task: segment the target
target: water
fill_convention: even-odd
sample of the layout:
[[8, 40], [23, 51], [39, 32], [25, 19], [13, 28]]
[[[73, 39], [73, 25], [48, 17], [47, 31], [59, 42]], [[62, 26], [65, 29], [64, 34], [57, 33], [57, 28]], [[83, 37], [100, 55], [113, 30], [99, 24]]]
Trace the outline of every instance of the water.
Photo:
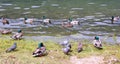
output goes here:
[[[111, 24], [111, 16], [119, 16], [120, 12], [120, 7], [119, 9], [120, 3], [119, 5], [120, 0], [115, 0], [117, 1], [111, 0], [109, 3], [107, 0], [101, 1], [103, 0], [91, 0], [93, 1], [87, 0], [70, 0], [72, 1], [66, 0], [44, 0], [46, 1], [38, 0], [37, 2], [33, 0], [27, 1], [29, 3], [27, 3], [24, 1], [13, 1], [7, 2], [3, 0], [0, 0], [0, 16], [5, 15], [3, 16], [7, 16], [10, 23], [9, 25], [3, 25], [0, 21], [0, 28], [9, 28], [13, 30], [14, 33], [15, 31], [16, 33], [17, 29], [22, 29], [26, 36], [34, 36], [33, 38], [36, 36], [42, 40], [51, 39], [55, 40], [59, 40], [59, 37], [63, 37], [63, 39], [61, 39], [60, 40], [66, 39], [69, 38], [74, 40], [81, 39], [91, 39], [96, 35], [102, 36], [101, 37], [101, 38], [103, 41], [105, 37], [107, 37], [105, 41], [111, 42], [115, 42], [113, 37], [115, 36], [113, 35], [117, 36], [116, 41], [119, 41], [120, 30], [119, 32], [120, 21], [118, 22], [114, 22], [114, 24]], [[70, 18], [70, 17], [81, 22], [81, 24], [80, 25], [76, 25], [72, 28], [65, 28], [61, 27], [62, 21], [67, 21], [63, 19], [67, 19]], [[29, 18], [33, 17], [36, 19], [37, 19], [32, 25], [30, 24], [24, 24], [23, 19], [24, 18], [20, 19], [19, 18], [26, 16]], [[47, 16], [47, 18], [50, 18], [52, 22], [52, 24], [43, 25], [41, 21], [42, 21], [42, 16]], [[42, 37], [39, 37], [40, 36]]]
[[[9, 25], [3, 25], [0, 21], [0, 27], [3, 28], [7, 28], [7, 29], [9, 28], [13, 30], [14, 33], [15, 31], [16, 33], [17, 29], [22, 29], [28, 39], [27, 35], [28, 36], [32, 36], [33, 39], [40, 39], [44, 41], [48, 40], [59, 41], [66, 39], [72, 40], [87, 39], [92, 40], [94, 36], [99, 35], [97, 36], [101, 36], [100, 38], [105, 41], [106, 40], [104, 40], [106, 36], [110, 36], [111, 37], [107, 37], [106, 41], [109, 42], [113, 42], [118, 41], [119, 43], [119, 37], [120, 33], [115, 31], [119, 30], [118, 29], [120, 25], [120, 22], [114, 23], [116, 24], [112, 24], [111, 25], [110, 20], [96, 21], [91, 21], [93, 22], [89, 21], [92, 20], [97, 19], [93, 16], [86, 16], [82, 18], [78, 18], [77, 20], [82, 21], [80, 25], [74, 25], [74, 27], [72, 28], [63, 28], [61, 25], [63, 20], [64, 21], [66, 20], [64, 19], [51, 19], [52, 23], [53, 24], [48, 24], [46, 25], [42, 24], [42, 19], [35, 18], [35, 20], [32, 25], [30, 24], [24, 24], [23, 19], [24, 18], [12, 19], [7, 19], [11, 22], [10, 23]], [[114, 32], [116, 32], [116, 35], [118, 35], [116, 40], [114, 40], [112, 36], [114, 36]], [[113, 26], [111, 27], [115, 26], [116, 27], [111, 29], [111, 28], [109, 27]], [[35, 36], [36, 34], [36, 37], [38, 38], [34, 38]], [[85, 19], [87, 20], [84, 20]], [[100, 27], [101, 26], [103, 27]]]

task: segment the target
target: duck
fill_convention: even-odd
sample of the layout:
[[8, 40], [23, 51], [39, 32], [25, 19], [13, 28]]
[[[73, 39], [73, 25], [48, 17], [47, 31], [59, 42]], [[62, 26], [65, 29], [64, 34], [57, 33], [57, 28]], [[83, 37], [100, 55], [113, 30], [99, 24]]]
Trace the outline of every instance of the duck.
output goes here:
[[74, 20], [71, 18], [69, 18], [68, 21], [70, 24], [75, 25], [80, 25], [80, 22], [78, 20]]
[[46, 54], [45, 51], [46, 53], [46, 48], [42, 42], [38, 44], [38, 48], [34, 51], [32, 55], [35, 57], [39, 57], [45, 55]]
[[70, 23], [68, 22], [64, 23], [66, 22], [62, 22], [62, 27], [68, 28], [72, 28], [74, 26]]
[[100, 40], [98, 36], [95, 36], [93, 42], [94, 47], [95, 47], [99, 49], [103, 49], [102, 46], [101, 40]]
[[120, 17], [119, 16], [115, 17], [113, 16], [112, 15], [111, 20], [112, 25], [113, 23], [119, 21], [120, 19]]
[[29, 19], [26, 17], [24, 17], [24, 24], [33, 24], [34, 19], [33, 18], [29, 18]]
[[10, 29], [2, 29], [4, 30], [0, 30], [0, 33], [3, 34], [11, 34], [12, 32], [12, 30]]
[[12, 36], [10, 37], [15, 40], [19, 40], [22, 39], [23, 34], [21, 29], [19, 29], [17, 33], [16, 33]]
[[2, 20], [3, 25], [8, 24], [9, 24], [9, 20], [8, 22], [7, 18], [3, 17], [1, 18]]
[[43, 16], [43, 24], [52, 24], [51, 20], [47, 18], [45, 17], [47, 16]]

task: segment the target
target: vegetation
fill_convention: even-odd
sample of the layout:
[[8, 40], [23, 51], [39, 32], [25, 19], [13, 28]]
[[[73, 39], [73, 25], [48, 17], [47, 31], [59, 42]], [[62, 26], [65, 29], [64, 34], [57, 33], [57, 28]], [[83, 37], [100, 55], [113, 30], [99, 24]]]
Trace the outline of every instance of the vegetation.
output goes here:
[[[65, 55], [62, 51], [61, 49], [63, 48], [57, 43], [52, 41], [49, 41], [43, 42], [47, 48], [48, 55], [40, 57], [36, 57], [36, 58], [32, 56], [32, 52], [37, 48], [39, 42], [38, 41], [28, 40], [15, 40], [9, 39], [9, 38], [5, 36], [1, 36], [0, 41], [0, 58], [1, 56], [0, 60], [0, 64], [69, 64], [67, 63], [71, 64], [71, 62], [69, 60], [70, 57], [73, 56], [77, 56], [78, 58], [82, 58], [92, 56], [96, 56], [94, 55], [100, 56], [104, 56], [106, 61], [109, 57], [110, 56], [114, 56], [118, 59], [120, 59], [120, 45], [116, 44], [105, 44], [105, 41], [103, 45], [103, 50], [99, 50], [93, 47], [93, 46], [90, 41], [84, 40], [81, 41], [83, 45], [83, 51], [79, 53], [77, 53], [77, 47], [78, 43], [75, 41], [71, 41], [72, 47], [72, 52], [70, 52], [70, 55]], [[17, 42], [18, 47], [17, 48], [15, 51], [8, 53], [5, 52], [6, 49], [10, 47], [13, 43], [13, 42]]]

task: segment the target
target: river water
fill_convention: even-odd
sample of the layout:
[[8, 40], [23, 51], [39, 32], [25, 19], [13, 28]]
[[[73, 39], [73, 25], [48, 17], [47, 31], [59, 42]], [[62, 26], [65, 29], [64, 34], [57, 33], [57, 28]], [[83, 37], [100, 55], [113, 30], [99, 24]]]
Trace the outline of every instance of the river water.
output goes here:
[[[120, 43], [120, 31], [119, 29], [120, 25], [120, 21], [116, 22], [113, 23], [115, 24], [111, 24], [111, 16], [119, 16], [120, 12], [119, 13], [120, 9], [119, 6], [120, 6], [119, 2], [120, 0], [115, 0], [117, 1], [112, 0], [108, 2], [107, 0], [102, 1], [102, 0], [80, 0], [70, 0], [72, 1], [66, 0], [44, 0], [46, 1], [41, 0], [33, 1], [35, 0], [26, 1], [26, 2], [22, 0], [20, 1], [10, 1], [0, 0], [0, 16], [4, 16], [8, 18], [8, 21], [11, 23], [8, 25], [3, 25], [0, 21], [0, 28], [5, 29], [12, 29], [14, 34], [18, 29], [22, 29], [24, 34], [24, 38], [27, 39], [32, 39], [40, 41], [45, 41], [50, 40], [57, 41], [57, 42], [62, 40], [62, 41], [67, 39], [72, 40], [80, 40], [84, 39], [93, 40], [94, 36], [100, 36], [100, 39], [107, 42], [114, 43]], [[70, 18], [68, 17], [72, 17], [75, 21], [76, 20], [80, 21], [80, 25], [74, 25], [74, 27], [70, 28], [65, 28], [61, 27], [61, 25], [62, 21], [66, 21], [64, 20]], [[35, 20], [32, 25], [30, 24], [24, 24], [22, 18], [19, 17], [23, 17], [26, 16], [29, 18], [34, 18]], [[53, 24], [43, 25], [42, 23], [42, 19], [41, 19], [44, 15], [51, 19], [52, 23]], [[0, 20], [1, 22], [1, 18]], [[26, 3], [27, 2], [29, 3]]]
[[24, 38], [27, 39], [31, 39], [39, 41], [51, 41], [49, 40], [59, 42], [67, 39], [68, 40], [72, 40], [76, 41], [84, 39], [91, 40], [93, 40], [94, 36], [100, 36], [100, 39], [103, 41], [113, 43], [119, 43], [120, 41], [120, 36], [119, 38], [120, 33], [119, 29], [120, 25], [120, 21], [116, 22], [113, 24], [112, 25], [109, 17], [107, 18], [99, 18], [99, 19], [92, 16], [87, 16], [83, 18], [80, 18], [74, 19], [80, 21], [81, 24], [79, 25], [74, 25], [74, 27], [70, 28], [63, 28], [61, 25], [62, 21], [66, 20], [64, 19], [51, 19], [52, 23], [53, 24], [48, 24], [46, 25], [42, 24], [42, 19], [35, 18], [35, 20], [32, 25], [30, 24], [25, 24], [22, 22], [24, 21], [20, 19], [22, 18], [14, 19], [8, 19], [10, 23], [9, 25], [3, 25], [0, 21], [0, 27], [6, 29], [12, 29], [14, 34], [18, 29], [22, 29], [24, 34]]

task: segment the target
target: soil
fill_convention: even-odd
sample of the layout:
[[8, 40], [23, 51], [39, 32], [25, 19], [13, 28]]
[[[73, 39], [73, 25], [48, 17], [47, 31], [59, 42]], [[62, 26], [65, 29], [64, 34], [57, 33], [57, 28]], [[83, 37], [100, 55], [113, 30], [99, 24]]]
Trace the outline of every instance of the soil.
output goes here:
[[71, 56], [70, 61], [72, 64], [107, 64], [105, 63], [109, 64], [113, 64], [117, 62], [118, 63], [120, 62], [115, 58], [111, 56], [109, 59], [105, 60], [106, 59], [102, 56], [92, 56], [84, 58], [80, 58], [80, 59], [75, 56]]

